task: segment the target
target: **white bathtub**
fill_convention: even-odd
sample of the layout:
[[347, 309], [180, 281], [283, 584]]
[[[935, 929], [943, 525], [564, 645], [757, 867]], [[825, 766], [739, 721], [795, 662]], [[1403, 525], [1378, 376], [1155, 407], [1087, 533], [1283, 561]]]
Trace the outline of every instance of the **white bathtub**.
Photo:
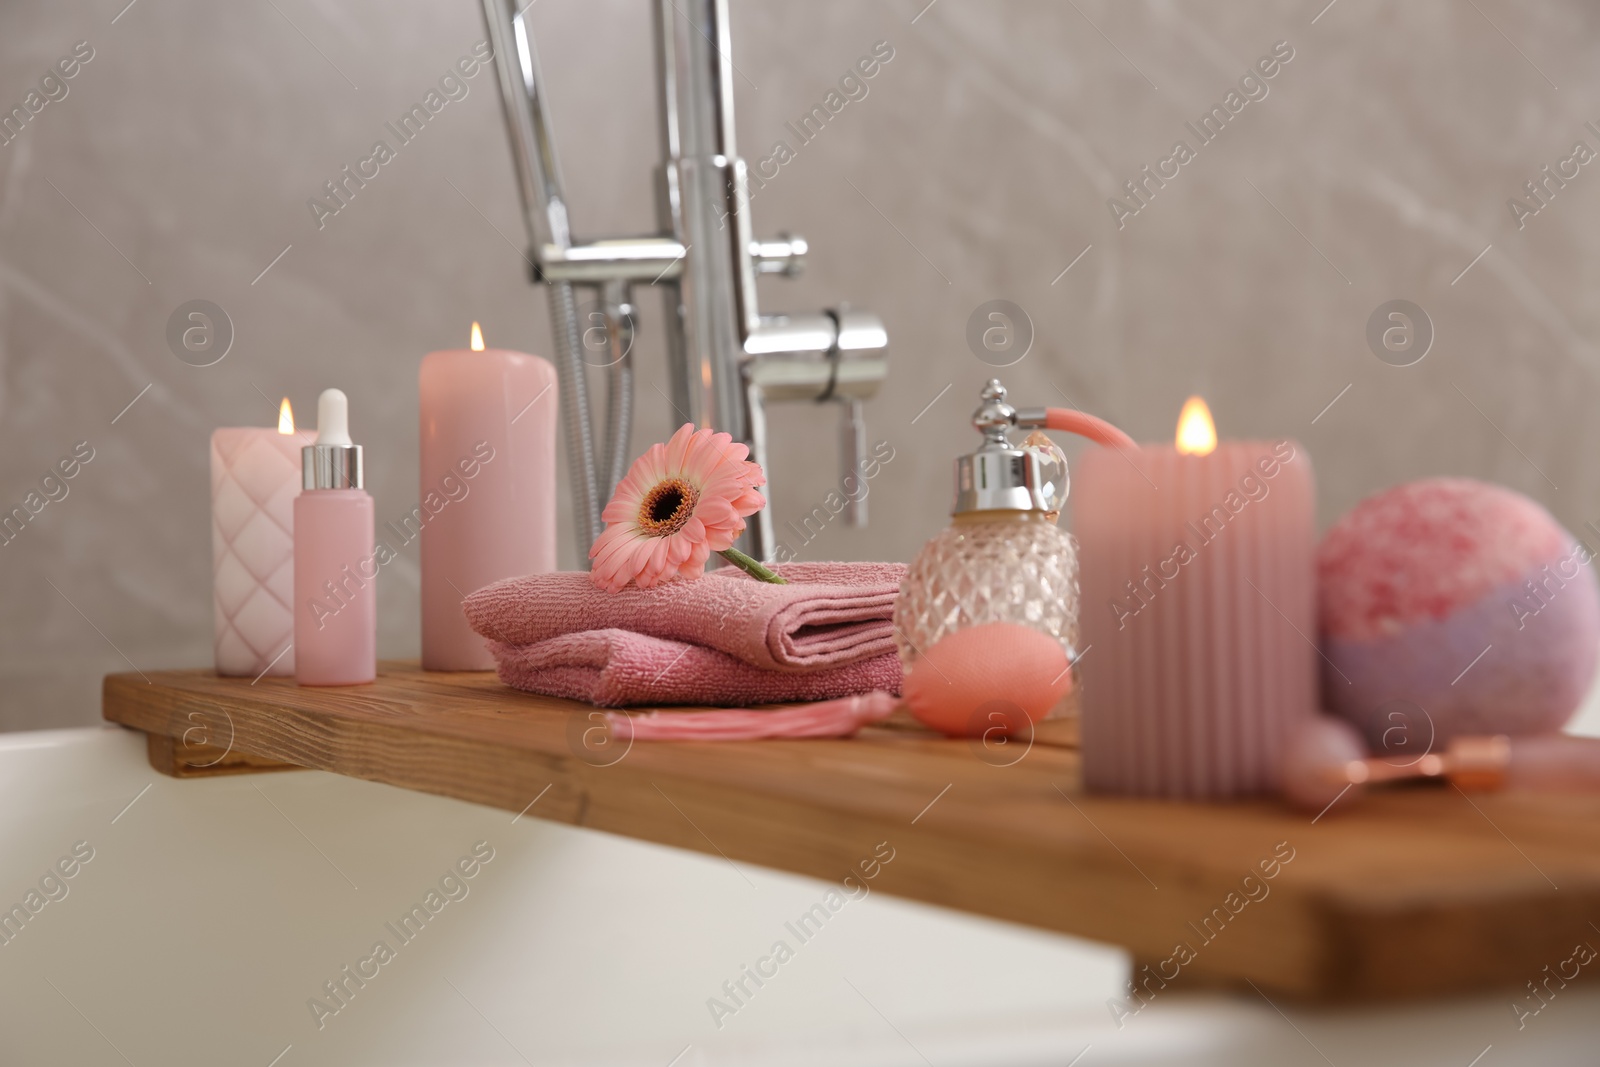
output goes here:
[[[688, 1067], [699, 1064], [1044, 1065], [1317, 1063], [1439, 1065], [1487, 1067], [1510, 1063], [1593, 1064], [1600, 1041], [1600, 992], [1566, 989], [1519, 1032], [1506, 994], [1438, 1004], [1326, 1011], [1273, 1007], [1260, 998], [1169, 991], [1119, 1030], [1105, 1004], [1126, 979], [1127, 957], [1114, 949], [873, 895], [846, 903], [803, 942], [789, 927], [829, 891], [825, 883], [313, 771], [176, 782], [148, 768], [140, 735], [110, 728], [0, 736], [0, 907], [22, 906], [29, 919], [12, 918], [0, 948], [0, 1064], [102, 1065], [437, 1065], [604, 1064]], [[429, 903], [425, 895], [473, 847], [489, 859]], [[416, 903], [430, 918], [406, 943], [390, 927]], [[769, 954], [780, 939], [793, 951], [781, 964]], [[343, 980], [343, 1003], [324, 991], [330, 980]], [[741, 972], [746, 966], [766, 971], [761, 986]], [[393, 958], [373, 957], [381, 939]]]

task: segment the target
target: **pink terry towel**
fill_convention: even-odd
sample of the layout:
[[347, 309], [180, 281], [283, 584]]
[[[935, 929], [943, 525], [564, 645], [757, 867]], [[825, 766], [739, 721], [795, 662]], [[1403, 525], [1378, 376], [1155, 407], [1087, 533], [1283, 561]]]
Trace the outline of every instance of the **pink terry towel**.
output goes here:
[[562, 572], [507, 579], [470, 594], [463, 605], [468, 622], [478, 634], [506, 645], [526, 646], [565, 634], [604, 629], [621, 629], [718, 650], [752, 666], [775, 671], [813, 671], [869, 659], [894, 652], [892, 612], [906, 566], [896, 563], [790, 563], [774, 568], [792, 584], [780, 585], [756, 581], [731, 566], [694, 580], [671, 581], [648, 591], [631, 587], [613, 594], [595, 588], [585, 572]]
[[806, 672], [762, 670], [713, 649], [617, 629], [602, 629], [566, 634], [527, 645], [513, 646], [491, 640], [500, 679], [513, 688], [605, 706], [696, 704], [733, 706], [827, 700], [878, 690], [900, 693], [903, 672], [898, 656], [891, 652], [835, 667]]

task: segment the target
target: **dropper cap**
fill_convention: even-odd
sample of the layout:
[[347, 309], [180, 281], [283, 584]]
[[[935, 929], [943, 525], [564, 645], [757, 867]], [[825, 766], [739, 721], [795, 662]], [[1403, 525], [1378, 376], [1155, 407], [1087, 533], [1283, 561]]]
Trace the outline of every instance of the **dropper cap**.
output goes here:
[[348, 399], [340, 389], [331, 388], [323, 391], [318, 398], [318, 435], [315, 443], [302, 448], [302, 485], [305, 490], [364, 488], [362, 446], [353, 444], [348, 429]]

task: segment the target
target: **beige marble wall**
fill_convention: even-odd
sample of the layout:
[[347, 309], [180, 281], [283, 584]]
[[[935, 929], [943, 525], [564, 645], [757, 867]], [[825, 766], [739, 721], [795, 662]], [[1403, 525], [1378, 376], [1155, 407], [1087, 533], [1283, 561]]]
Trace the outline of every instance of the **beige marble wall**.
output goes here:
[[[1167, 437], [1185, 395], [1205, 393], [1226, 436], [1294, 434], [1316, 457], [1324, 524], [1369, 491], [1415, 476], [1458, 472], [1501, 481], [1539, 498], [1573, 529], [1600, 518], [1600, 471], [1589, 461], [1600, 359], [1591, 236], [1600, 220], [1600, 168], [1584, 166], [1519, 228], [1506, 201], [1583, 141], [1600, 150], [1600, 16], [1580, 2], [1308, 0], [1188, 4], [853, 0], [788, 4], [735, 0], [734, 27], [742, 150], [758, 161], [879, 40], [895, 54], [868, 86], [756, 196], [757, 232], [802, 232], [814, 248], [803, 279], [763, 281], [768, 306], [808, 311], [846, 301], [882, 314], [893, 338], [894, 375], [869, 412], [871, 436], [891, 442], [896, 456], [873, 486], [870, 529], [831, 527], [799, 552], [807, 558], [906, 558], [945, 521], [949, 469], [977, 388], [990, 373], [963, 340], [969, 314], [991, 298], [1023, 306], [1035, 329], [1031, 352], [1003, 375], [1019, 401], [1079, 403], [1147, 439]], [[92, 722], [102, 673], [210, 661], [207, 435], [216, 424], [268, 424], [281, 394], [308, 413], [318, 389], [339, 384], [351, 394], [380, 520], [408, 511], [416, 497], [416, 369], [425, 351], [461, 344], [474, 317], [496, 344], [547, 350], [545, 307], [524, 280], [515, 197], [494, 86], [481, 75], [320, 231], [306, 203], [483, 36], [473, 0], [277, 0], [263, 4], [101, 0], [86, 5], [8, 4], [0, 9], [0, 111], [16, 106], [82, 40], [94, 54], [0, 153], [0, 500], [9, 508], [81, 441], [95, 457], [0, 555], [0, 728]], [[647, 173], [656, 156], [648, 24], [642, 2], [542, 0], [533, 9], [580, 234], [642, 232], [653, 222]], [[778, 522], [808, 512], [832, 487], [833, 420], [795, 407], [774, 413]], [[203, 369], [174, 358], [164, 336], [173, 309], [199, 297], [224, 307], [236, 331], [228, 357]], [[1426, 359], [1406, 368], [1380, 362], [1364, 339], [1371, 312], [1398, 297], [1425, 308], [1436, 335]], [[418, 575], [414, 546], [383, 575], [382, 654], [416, 654]], [[657, 300], [641, 299], [639, 441], [667, 434]], [[1294, 54], [1208, 145], [1187, 131], [1281, 40]], [[1120, 226], [1107, 200], [1185, 139], [1191, 159]]]

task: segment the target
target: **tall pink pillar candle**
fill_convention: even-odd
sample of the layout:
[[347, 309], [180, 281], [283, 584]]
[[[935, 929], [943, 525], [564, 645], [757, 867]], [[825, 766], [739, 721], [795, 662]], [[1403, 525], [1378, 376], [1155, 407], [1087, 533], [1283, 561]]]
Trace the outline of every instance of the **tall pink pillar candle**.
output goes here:
[[1189, 798], [1219, 798], [1275, 791], [1285, 744], [1300, 721], [1314, 711], [1317, 702], [1314, 594], [1314, 489], [1310, 460], [1294, 441], [1224, 442], [1208, 455], [1184, 455], [1171, 446], [1146, 446], [1131, 454], [1100, 448], [1080, 459], [1074, 480], [1074, 522], [1080, 545], [1081, 609], [1082, 756], [1086, 787], [1099, 792]]
[[500, 579], [556, 569], [556, 376], [551, 364], [539, 357], [511, 350], [439, 350], [424, 357], [419, 376], [421, 464], [419, 509], [408, 523], [421, 529], [422, 667], [431, 670], [485, 670], [495, 666], [482, 638], [469, 628], [460, 604], [469, 593]]
[[214, 430], [210, 444], [212, 509], [214, 640], [215, 670], [224, 676], [294, 675], [293, 631], [293, 502], [301, 487], [301, 447], [310, 442], [312, 434], [293, 431], [291, 421], [284, 428], [226, 427]]

